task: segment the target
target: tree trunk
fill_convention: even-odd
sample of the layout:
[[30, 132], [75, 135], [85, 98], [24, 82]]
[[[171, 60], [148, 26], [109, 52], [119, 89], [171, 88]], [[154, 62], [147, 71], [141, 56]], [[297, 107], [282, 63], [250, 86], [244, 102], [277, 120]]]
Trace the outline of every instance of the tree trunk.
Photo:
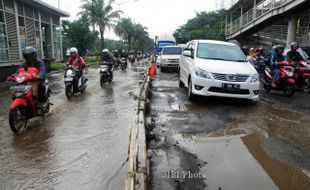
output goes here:
[[[99, 55], [102, 55], [102, 51], [104, 48], [104, 32], [100, 27], [100, 44], [101, 46]], [[101, 58], [101, 62], [102, 60], [102, 56], [100, 56]]]

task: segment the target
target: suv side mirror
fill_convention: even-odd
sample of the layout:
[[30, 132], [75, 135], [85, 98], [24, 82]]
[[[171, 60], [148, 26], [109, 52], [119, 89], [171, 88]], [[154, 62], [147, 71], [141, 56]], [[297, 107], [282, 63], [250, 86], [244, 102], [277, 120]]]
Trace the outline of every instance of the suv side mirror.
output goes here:
[[193, 58], [193, 55], [192, 51], [188, 50], [184, 50], [183, 53], [184, 56]]

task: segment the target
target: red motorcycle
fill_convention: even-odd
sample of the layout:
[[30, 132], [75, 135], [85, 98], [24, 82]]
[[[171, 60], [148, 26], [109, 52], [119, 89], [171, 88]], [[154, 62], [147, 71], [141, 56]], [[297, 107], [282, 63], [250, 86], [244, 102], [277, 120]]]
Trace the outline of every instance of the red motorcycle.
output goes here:
[[295, 69], [295, 76], [297, 84], [297, 86], [301, 87], [304, 91], [305, 92], [310, 92], [310, 68], [308, 66], [306, 61], [299, 61], [297, 62], [293, 62], [290, 64], [294, 65]]
[[49, 99], [49, 95], [50, 91], [48, 87], [48, 83], [46, 80], [46, 84], [44, 88], [45, 94], [44, 101], [39, 104], [35, 102], [32, 93], [32, 84], [36, 82], [41, 82], [42, 79], [38, 79], [35, 77], [39, 72], [37, 68], [33, 67], [29, 67], [27, 70], [23, 69], [19, 69], [18, 74], [13, 75], [7, 79], [12, 82], [16, 85], [11, 86], [12, 96], [13, 101], [10, 107], [9, 119], [10, 127], [15, 134], [20, 134], [24, 132], [27, 127], [27, 121], [33, 117], [42, 116], [49, 112], [50, 106]]
[[272, 87], [273, 80], [273, 76], [272, 72], [269, 67], [267, 67], [265, 68], [263, 84], [266, 91], [267, 92], [268, 92], [273, 89], [274, 90], [282, 90], [286, 96], [291, 97], [294, 93], [296, 89], [296, 81], [294, 75], [294, 68], [290, 63], [286, 61], [281, 61], [283, 62], [277, 62], [277, 66], [279, 67], [280, 71], [280, 82], [277, 86], [276, 88]]

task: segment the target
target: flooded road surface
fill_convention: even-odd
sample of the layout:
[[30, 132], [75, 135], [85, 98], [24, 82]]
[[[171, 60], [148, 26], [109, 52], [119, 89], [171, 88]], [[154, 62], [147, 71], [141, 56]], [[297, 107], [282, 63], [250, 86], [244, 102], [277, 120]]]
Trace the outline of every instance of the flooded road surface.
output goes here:
[[97, 67], [88, 68], [88, 86], [84, 94], [75, 94], [69, 102], [64, 94], [63, 73], [50, 74], [49, 78], [52, 91], [51, 101], [54, 105], [49, 116], [44, 119], [38, 118], [31, 120], [28, 124], [28, 128], [25, 134], [17, 136], [13, 134], [8, 125], [8, 108], [11, 101], [10, 94], [5, 87], [1, 87], [0, 100], [1, 107], [0, 112], [0, 189], [113, 189], [122, 189], [127, 171], [126, 161], [127, 157], [129, 131], [131, 126], [135, 102], [130, 94], [137, 94], [139, 87], [139, 82], [142, 78], [143, 67], [132, 67], [123, 72], [118, 70], [114, 72], [114, 81], [101, 88], [99, 82], [99, 71]]
[[292, 98], [288, 98], [279, 93], [266, 94], [262, 92], [261, 99], [258, 104], [242, 100], [231, 99], [198, 97], [195, 101], [188, 101], [185, 88], [178, 88], [177, 73], [162, 73], [158, 71], [155, 80], [152, 84], [151, 107], [149, 119], [149, 128], [152, 129], [149, 153], [151, 157], [151, 173], [152, 189], [189, 189], [228, 190], [310, 190], [310, 94], [298, 92]]

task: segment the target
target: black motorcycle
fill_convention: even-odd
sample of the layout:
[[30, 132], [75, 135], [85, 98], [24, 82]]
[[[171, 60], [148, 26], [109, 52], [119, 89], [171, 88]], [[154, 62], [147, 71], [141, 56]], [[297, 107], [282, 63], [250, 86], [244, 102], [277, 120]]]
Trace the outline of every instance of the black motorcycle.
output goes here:
[[[108, 67], [112, 67], [112, 64], [105, 61], [104, 61], [100, 63], [100, 84], [102, 88], [104, 84], [104, 83], [108, 82], [111, 83], [113, 79], [113, 73], [112, 75], [109, 71], [109, 69], [112, 69]], [[111, 72], [113, 72], [112, 70]]]
[[121, 69], [122, 71], [126, 70], [127, 66], [127, 59], [123, 57], [122, 57], [120, 61], [121, 63]]
[[65, 70], [64, 80], [65, 84], [65, 93], [67, 98], [70, 99], [73, 95], [75, 93], [79, 93], [77, 92], [83, 93], [85, 90], [87, 85], [86, 83], [87, 81], [86, 72], [84, 69], [81, 71], [76, 68], [72, 67], [74, 66], [69, 65]]
[[119, 57], [115, 57], [117, 58], [114, 58], [113, 63], [114, 70], [116, 70], [119, 66], [121, 62]]

